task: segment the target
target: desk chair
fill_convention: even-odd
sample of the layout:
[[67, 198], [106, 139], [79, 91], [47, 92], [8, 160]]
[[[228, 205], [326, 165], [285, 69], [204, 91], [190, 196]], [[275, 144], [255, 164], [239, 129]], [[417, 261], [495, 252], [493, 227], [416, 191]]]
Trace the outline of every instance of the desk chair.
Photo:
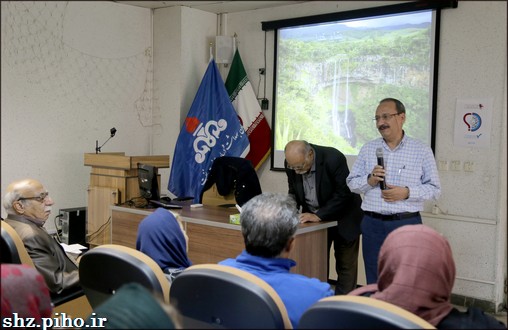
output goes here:
[[309, 308], [302, 316], [299, 322], [299, 329], [436, 329], [431, 324], [419, 317], [399, 307], [389, 303], [369, 297], [341, 295], [323, 298]]
[[232, 192], [222, 197], [218, 191], [215, 182], [209, 189], [203, 190], [200, 202], [204, 205], [218, 206], [227, 208], [230, 207], [234, 207], [236, 203], [234, 192]]
[[106, 300], [112, 295], [124, 284], [134, 282], [142, 285], [165, 302], [169, 304], [169, 290], [170, 284], [163, 272], [156, 262], [145, 254], [132, 248], [114, 244], [101, 245], [86, 252], [81, 258], [79, 265], [79, 270], [80, 282], [89, 301], [92, 307], [96, 307]]
[[228, 328], [232, 329], [253, 328], [291, 329], [292, 327], [285, 307], [281, 299], [271, 286], [256, 276], [244, 271], [228, 266], [213, 264], [202, 264], [191, 266], [178, 275], [172, 283], [170, 290], [170, 300], [183, 317], [183, 326], [189, 328]]
[[[251, 161], [244, 158], [223, 156], [216, 158], [213, 162], [212, 166], [202, 190], [200, 198], [201, 203], [207, 205], [218, 205], [217, 201], [221, 201], [220, 196], [225, 196], [226, 201], [233, 199], [230, 203], [237, 204], [241, 206], [253, 197], [262, 193], [259, 179]], [[215, 194], [215, 200], [206, 192], [212, 188]]]
[[[30, 266], [36, 268], [23, 243], [21, 238], [11, 225], [4, 221], [1, 221], [1, 262], [4, 263], [25, 264]], [[58, 294], [51, 293], [51, 300], [54, 307], [54, 313], [65, 313], [74, 317], [86, 317], [91, 313], [92, 309], [86, 298], [83, 289], [78, 287], [66, 290]]]

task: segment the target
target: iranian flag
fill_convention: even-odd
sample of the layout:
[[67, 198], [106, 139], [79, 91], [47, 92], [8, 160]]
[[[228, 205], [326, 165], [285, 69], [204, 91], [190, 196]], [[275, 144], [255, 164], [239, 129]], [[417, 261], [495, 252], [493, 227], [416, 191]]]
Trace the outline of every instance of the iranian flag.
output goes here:
[[244, 129], [247, 133], [250, 144], [250, 151], [245, 158], [251, 161], [254, 168], [257, 170], [268, 157], [271, 149], [270, 138], [270, 128], [258, 102], [252, 86], [248, 78], [237, 48], [225, 84], [228, 93], [231, 101], [239, 117]]

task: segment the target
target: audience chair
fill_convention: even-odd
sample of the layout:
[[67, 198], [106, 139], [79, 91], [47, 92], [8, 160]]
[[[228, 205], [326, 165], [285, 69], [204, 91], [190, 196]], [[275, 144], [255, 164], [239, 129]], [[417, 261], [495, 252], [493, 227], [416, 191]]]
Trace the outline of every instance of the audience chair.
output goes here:
[[94, 308], [101, 304], [111, 296], [124, 284], [133, 282], [142, 285], [166, 303], [169, 303], [169, 290], [170, 284], [163, 272], [156, 262], [145, 254], [132, 248], [114, 244], [106, 244], [94, 248], [85, 253], [81, 258], [79, 265], [79, 270], [80, 282], [91, 305]]
[[179, 311], [182, 316], [184, 328], [228, 328], [232, 329], [253, 328], [291, 329], [292, 327], [285, 306], [276, 292], [263, 280], [247, 272], [228, 266], [213, 264], [192, 265], [175, 278], [170, 289], [170, 297], [171, 303]]
[[30, 266], [35, 268], [35, 266], [25, 247], [21, 239], [17, 233], [14, 228], [4, 221], [1, 221], [1, 263], [25, 264]]
[[[14, 229], [14, 228], [4, 221], [1, 221], [1, 262], [4, 263], [25, 264], [30, 266], [36, 268], [23, 243], [21, 238]], [[54, 307], [54, 313], [65, 313], [74, 317], [86, 317], [92, 310], [82, 288], [76, 286], [76, 288], [65, 290], [59, 294], [51, 293], [51, 300]]]
[[323, 298], [309, 308], [302, 316], [299, 322], [298, 329], [435, 329], [435, 327], [418, 316], [392, 304], [372, 298], [360, 296], [352, 296], [342, 295]]

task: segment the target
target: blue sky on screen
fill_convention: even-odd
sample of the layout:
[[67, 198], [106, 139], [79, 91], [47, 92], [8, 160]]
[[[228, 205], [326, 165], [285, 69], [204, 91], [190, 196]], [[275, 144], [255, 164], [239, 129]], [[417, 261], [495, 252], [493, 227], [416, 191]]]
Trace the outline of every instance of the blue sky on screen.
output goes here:
[[394, 26], [408, 24], [420, 24], [425, 22], [430, 24], [432, 16], [432, 11], [427, 11], [425, 12], [421, 12], [410, 14], [403, 14], [386, 16], [386, 17], [367, 19], [361, 19], [340, 23], [347, 26], [356, 28], [361, 27], [365, 27], [372, 28], [377, 27]]
[[410, 24], [418, 27], [423, 28], [431, 24], [432, 18], [432, 10], [413, 13], [404, 13], [391, 15], [381, 16], [374, 18], [361, 18], [345, 21], [302, 26], [298, 27], [293, 27], [283, 28], [278, 31], [282, 39], [290, 39], [311, 40], [319, 35], [326, 38], [334, 36], [343, 31], [352, 31], [356, 30], [378, 28], [387, 29], [408, 28]]

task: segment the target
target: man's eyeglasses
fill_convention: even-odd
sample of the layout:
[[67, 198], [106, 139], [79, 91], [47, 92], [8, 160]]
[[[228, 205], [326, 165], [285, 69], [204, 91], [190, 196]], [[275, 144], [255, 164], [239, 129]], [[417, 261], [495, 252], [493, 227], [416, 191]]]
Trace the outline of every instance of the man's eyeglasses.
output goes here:
[[293, 166], [289, 166], [288, 164], [287, 168], [290, 170], [299, 171], [303, 170], [303, 169], [306, 165], [306, 161], [301, 165]]
[[28, 197], [21, 197], [17, 200], [35, 200], [39, 202], [41, 202], [45, 201], [48, 196], [49, 196], [49, 192], [43, 192], [38, 195], [40, 196]]
[[384, 114], [380, 116], [375, 116], [373, 120], [377, 122], [381, 120], [386, 121], [390, 120], [391, 118], [395, 116], [400, 115], [400, 113], [395, 113], [393, 114]]
[[310, 157], [310, 153], [308, 154], [307, 154], [303, 163], [304, 164], [293, 166], [287, 165], [287, 167], [289, 170], [293, 170], [299, 172], [297, 171], [301, 171], [307, 166], [307, 162], [308, 162]]

